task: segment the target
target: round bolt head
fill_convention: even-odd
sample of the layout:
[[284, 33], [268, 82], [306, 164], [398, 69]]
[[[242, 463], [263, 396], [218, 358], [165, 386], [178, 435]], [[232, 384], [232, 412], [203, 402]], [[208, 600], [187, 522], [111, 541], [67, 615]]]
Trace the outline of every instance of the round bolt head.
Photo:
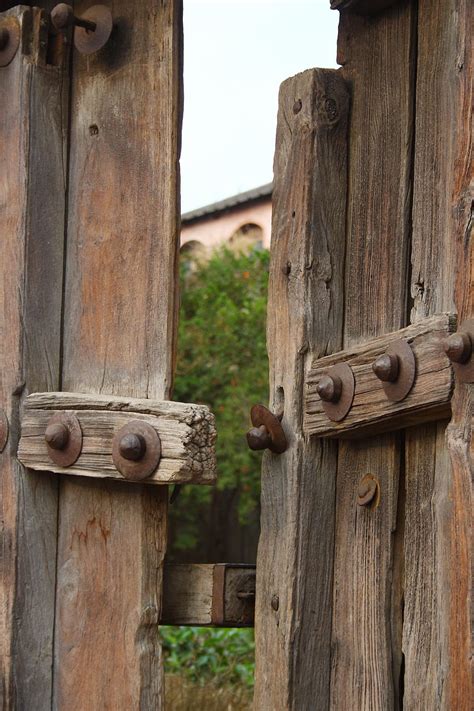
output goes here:
[[45, 432], [45, 441], [49, 447], [57, 451], [61, 451], [65, 449], [69, 441], [70, 436], [68, 427], [64, 423], [54, 422], [49, 424]]
[[325, 402], [330, 402], [334, 403], [340, 400], [342, 392], [342, 382], [340, 377], [336, 375], [331, 376], [329, 375], [323, 375], [319, 381], [317, 388], [318, 396]]
[[379, 356], [375, 361], [372, 366], [373, 371], [379, 380], [386, 382], [394, 382], [397, 380], [399, 373], [399, 360], [396, 354], [385, 353]]
[[269, 448], [272, 443], [270, 435], [265, 425], [261, 425], [260, 427], [255, 427], [247, 432], [247, 440], [249, 448], [254, 451], [258, 451], [263, 450]]
[[472, 352], [472, 342], [468, 333], [462, 332], [458, 332], [449, 336], [445, 342], [444, 347], [447, 357], [453, 362], [462, 364], [467, 362], [471, 356]]
[[4, 50], [7, 46], [9, 41], [10, 36], [7, 28], [1, 26], [0, 31], [0, 51]]
[[368, 506], [374, 502], [379, 490], [379, 486], [377, 480], [370, 475], [365, 475], [359, 483], [357, 494], [357, 502], [359, 506]]
[[146, 452], [146, 443], [145, 439], [142, 435], [130, 432], [122, 437], [119, 444], [119, 452], [121, 456], [129, 461], [140, 461], [144, 456]]
[[56, 30], [63, 30], [73, 25], [74, 23], [74, 13], [73, 8], [69, 5], [65, 3], [61, 3], [56, 5], [51, 12], [51, 20], [53, 25]]

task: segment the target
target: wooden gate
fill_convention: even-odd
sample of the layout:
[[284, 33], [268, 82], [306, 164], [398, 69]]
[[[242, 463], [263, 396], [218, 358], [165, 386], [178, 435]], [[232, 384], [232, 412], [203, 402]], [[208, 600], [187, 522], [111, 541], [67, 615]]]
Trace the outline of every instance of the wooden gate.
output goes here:
[[[285, 82], [281, 88], [276, 149], [268, 338], [271, 374], [271, 410], [280, 417], [288, 445], [284, 453], [265, 452], [262, 477], [262, 528], [257, 565], [255, 710], [435, 709], [468, 711], [471, 707], [470, 637], [472, 348], [473, 338], [471, 210], [472, 3], [468, 0], [332, 0], [341, 14], [337, 70], [311, 69]], [[1, 706], [7, 710], [122, 711], [162, 709], [162, 669], [158, 622], [250, 625], [253, 571], [239, 566], [187, 566], [169, 573], [163, 589], [168, 483], [212, 484], [215, 479], [214, 420], [206, 407], [170, 402], [176, 333], [182, 56], [181, 0], [105, 0], [100, 9], [82, 0], [73, 9], [0, 5], [0, 205], [2, 246], [0, 320], [1, 614]], [[262, 424], [252, 443], [259, 447], [272, 442]]]

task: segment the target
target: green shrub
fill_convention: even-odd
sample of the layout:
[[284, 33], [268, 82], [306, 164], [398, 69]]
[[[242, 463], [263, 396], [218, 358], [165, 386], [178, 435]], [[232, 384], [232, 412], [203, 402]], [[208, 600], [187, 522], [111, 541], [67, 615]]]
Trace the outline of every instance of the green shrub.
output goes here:
[[161, 627], [161, 632], [166, 674], [181, 675], [196, 684], [204, 685], [210, 682], [215, 682], [221, 685], [243, 686], [249, 689], [253, 688], [254, 670], [254, 644], [253, 629], [237, 629], [190, 627]]
[[[265, 332], [269, 255], [265, 249], [247, 254], [237, 254], [226, 249], [215, 252], [209, 261], [195, 266], [184, 260], [181, 265], [181, 305], [179, 330], [177, 371], [174, 390], [174, 399], [183, 402], [193, 402], [207, 404], [215, 414], [218, 436], [216, 448], [218, 468], [218, 489], [235, 491], [238, 502], [238, 512], [241, 523], [246, 524], [259, 506], [261, 457], [248, 449], [244, 436], [249, 424], [249, 413], [252, 403], [268, 401], [268, 366]], [[170, 519], [176, 523], [170, 552], [193, 549], [198, 541], [200, 528], [209, 508], [213, 490], [209, 487], [191, 486], [182, 489], [178, 510], [170, 508]]]

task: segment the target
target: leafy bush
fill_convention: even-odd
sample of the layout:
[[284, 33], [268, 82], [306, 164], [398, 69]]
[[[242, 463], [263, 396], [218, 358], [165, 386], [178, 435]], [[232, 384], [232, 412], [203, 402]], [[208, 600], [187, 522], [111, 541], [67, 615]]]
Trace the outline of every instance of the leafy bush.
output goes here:
[[195, 684], [204, 685], [210, 682], [216, 682], [222, 686], [227, 685], [244, 686], [249, 689], [253, 688], [254, 668], [254, 641], [252, 629], [234, 629], [187, 627], [161, 627], [161, 633], [166, 673], [183, 676]]
[[[244, 435], [249, 423], [249, 409], [256, 402], [266, 402], [268, 398], [268, 367], [265, 333], [269, 254], [266, 250], [254, 251], [248, 254], [240, 254], [224, 249], [215, 252], [209, 261], [195, 266], [184, 260], [181, 265], [181, 307], [179, 331], [177, 371], [173, 399], [183, 402], [195, 402], [209, 405], [216, 416], [217, 432], [218, 489], [235, 491], [238, 502], [238, 512], [241, 523], [246, 523], [258, 508], [260, 492], [260, 456], [247, 448]], [[212, 488], [202, 487], [182, 487], [178, 512], [171, 507], [170, 515], [175, 533], [170, 550], [190, 550], [196, 545], [212, 496]]]

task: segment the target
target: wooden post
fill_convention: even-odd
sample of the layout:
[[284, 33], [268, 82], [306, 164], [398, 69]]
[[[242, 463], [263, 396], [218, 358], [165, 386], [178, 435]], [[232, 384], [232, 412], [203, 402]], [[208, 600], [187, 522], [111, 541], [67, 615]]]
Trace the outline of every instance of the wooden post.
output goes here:
[[[74, 392], [165, 399], [171, 394], [176, 334], [179, 201], [179, 154], [181, 111], [181, 0], [132, 2], [108, 0], [115, 24], [110, 42], [94, 56], [74, 54], [71, 95], [70, 152], [62, 389]], [[70, 478], [60, 480], [57, 601], [54, 672], [54, 703], [58, 709], [98, 711], [106, 708], [127, 711], [162, 708], [163, 679], [158, 629], [160, 615], [163, 560], [166, 548], [167, 488]], [[88, 6], [85, 1], [74, 4], [78, 15]]]
[[[472, 435], [473, 385], [457, 382], [452, 400], [452, 419], [447, 429], [445, 421], [409, 430], [406, 441], [405, 614], [403, 645], [406, 666], [404, 702], [408, 708], [469, 710], [472, 706], [471, 618], [470, 601], [472, 594], [472, 499], [471, 486], [472, 464], [470, 450]], [[472, 135], [472, 95], [473, 89], [472, 40], [473, 6], [469, 0], [443, 0], [436, 3], [420, 0], [418, 7], [417, 69], [411, 295], [413, 299], [412, 319], [415, 323], [426, 316], [456, 307], [459, 324], [474, 314], [472, 279], [473, 272], [472, 213], [473, 190]]]
[[280, 92], [276, 152], [267, 340], [270, 360], [271, 404], [275, 412], [284, 412], [283, 425], [289, 441], [289, 450], [281, 455], [265, 454], [262, 476], [262, 525], [257, 560], [255, 708], [260, 710], [301, 709], [314, 707], [315, 698], [319, 708], [326, 708], [329, 699], [332, 586], [332, 556], [334, 541], [334, 500], [337, 444], [303, 436], [304, 376], [311, 359], [340, 349], [342, 342], [343, 280], [347, 157], [346, 139], [349, 104], [349, 90], [339, 72], [332, 70], [310, 70], [283, 83]]
[[63, 64], [56, 66], [46, 62], [47, 19], [42, 11], [18, 8], [0, 15], [0, 25], [8, 18], [21, 28], [19, 49], [10, 64], [0, 68], [1, 121], [0, 126], [0, 217], [2, 240], [2, 257], [0, 263], [0, 407], [5, 410], [9, 423], [9, 439], [0, 457], [1, 541], [0, 556], [0, 708], [5, 709], [45, 709], [51, 707], [51, 677], [53, 646], [56, 553], [57, 539], [57, 482], [54, 477], [25, 471], [16, 458], [21, 403], [29, 391], [58, 389], [60, 376], [60, 339], [63, 262], [66, 145], [64, 140], [67, 123], [68, 78]]

